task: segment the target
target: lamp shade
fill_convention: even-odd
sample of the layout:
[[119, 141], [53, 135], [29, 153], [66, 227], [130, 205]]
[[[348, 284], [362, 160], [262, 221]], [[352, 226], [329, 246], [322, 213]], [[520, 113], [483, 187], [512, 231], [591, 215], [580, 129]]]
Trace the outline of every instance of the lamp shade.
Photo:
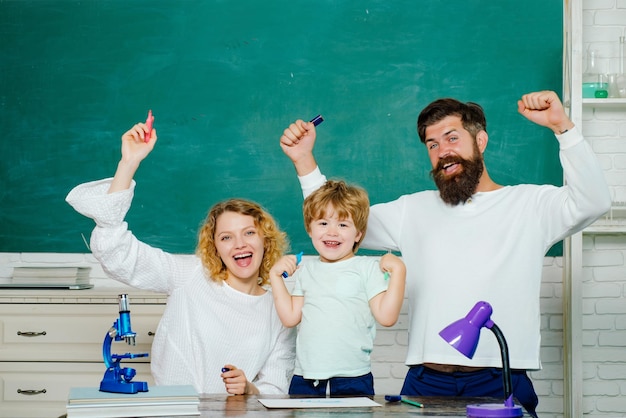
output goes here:
[[493, 311], [491, 305], [486, 302], [478, 302], [467, 315], [463, 318], [454, 322], [442, 330], [439, 334], [445, 341], [465, 356], [471, 359], [474, 355], [477, 347], [480, 336], [480, 332], [482, 327], [490, 328], [494, 325], [490, 318]]

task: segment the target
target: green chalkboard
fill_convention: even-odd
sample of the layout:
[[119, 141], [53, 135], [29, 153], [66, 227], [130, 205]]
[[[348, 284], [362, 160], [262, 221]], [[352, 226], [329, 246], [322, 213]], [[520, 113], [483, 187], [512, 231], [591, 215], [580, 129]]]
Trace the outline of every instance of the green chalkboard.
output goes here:
[[245, 197], [263, 204], [290, 235], [292, 249], [314, 252], [302, 225], [300, 189], [292, 165], [279, 149], [278, 138], [292, 120], [323, 114], [326, 120], [318, 129], [317, 159], [328, 176], [346, 179], [368, 188], [373, 203], [395, 199], [402, 194], [433, 188], [426, 154], [416, 135], [415, 122], [419, 111], [433, 99], [445, 96], [480, 102], [486, 110], [490, 140], [486, 156], [491, 176], [501, 184], [563, 182], [556, 141], [550, 133], [518, 116], [515, 103], [523, 93], [543, 89], [562, 90], [562, 2], [541, 0], [457, 0], [435, 1], [397, 0], [131, 0], [0, 0], [0, 252], [88, 252], [82, 237], [88, 238], [94, 222], [74, 212], [63, 200], [70, 189], [81, 182], [112, 176], [119, 158], [121, 134], [153, 110], [159, 135], [158, 145], [139, 170], [135, 200], [127, 218], [133, 232], [145, 242], [178, 253], [194, 252], [197, 229], [211, 204], [228, 197]]

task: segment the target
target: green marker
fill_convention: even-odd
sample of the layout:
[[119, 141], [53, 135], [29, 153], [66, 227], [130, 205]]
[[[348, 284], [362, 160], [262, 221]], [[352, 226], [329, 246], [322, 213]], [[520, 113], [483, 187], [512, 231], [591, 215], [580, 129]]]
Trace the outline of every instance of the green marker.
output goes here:
[[417, 407], [424, 408], [424, 405], [418, 402], [406, 399], [399, 395], [385, 395], [385, 400], [389, 402], [398, 402], [398, 401], [412, 405]]

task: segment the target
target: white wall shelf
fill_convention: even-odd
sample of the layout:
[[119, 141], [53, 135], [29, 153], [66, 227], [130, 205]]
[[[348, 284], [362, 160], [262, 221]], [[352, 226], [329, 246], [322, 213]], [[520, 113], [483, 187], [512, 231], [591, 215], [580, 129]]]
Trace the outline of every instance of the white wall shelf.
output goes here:
[[608, 235], [613, 234], [626, 234], [626, 223], [620, 225], [608, 224], [598, 224], [596, 223], [586, 228], [582, 233], [587, 233]]
[[607, 234], [622, 234], [626, 233], [626, 204], [623, 202], [614, 202], [612, 207], [606, 215], [599, 219], [583, 231], [584, 233]]
[[582, 100], [583, 106], [587, 107], [591, 106], [592, 107], [617, 107], [626, 106], [626, 98], [612, 98], [598, 99], [586, 98]]

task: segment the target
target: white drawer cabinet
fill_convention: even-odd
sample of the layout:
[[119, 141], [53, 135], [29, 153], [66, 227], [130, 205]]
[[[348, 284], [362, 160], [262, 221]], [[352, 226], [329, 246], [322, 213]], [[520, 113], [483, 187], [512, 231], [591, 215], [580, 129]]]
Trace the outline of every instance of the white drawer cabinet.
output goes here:
[[[0, 362], [0, 417], [7, 418], [30, 417], [35, 418], [55, 418], [66, 414], [66, 405], [70, 387], [98, 387], [104, 373], [104, 366], [102, 362], [98, 363], [28, 362]], [[149, 386], [154, 384], [150, 371], [150, 363], [136, 363], [131, 366], [138, 371], [134, 381], [147, 381]]]
[[[118, 316], [118, 305], [104, 304], [0, 304], [0, 323], [2, 338], [0, 342], [0, 360], [5, 361], [102, 361], [102, 345], [105, 335]], [[137, 333], [136, 346], [130, 346], [122, 342], [112, 342], [112, 352], [149, 352], [154, 333], [162, 312], [162, 306], [134, 304], [131, 307], [131, 323], [133, 331]]]
[[[119, 316], [118, 293], [127, 293], [129, 297], [132, 329], [137, 334], [135, 347], [115, 340], [110, 347], [113, 354], [136, 353], [150, 353], [152, 340], [165, 306], [165, 297], [161, 295], [110, 290], [97, 292], [92, 290], [75, 291], [43, 290], [19, 291], [13, 290], [0, 292], [0, 417], [58, 417], [64, 414], [69, 388], [73, 386], [99, 386], [105, 371], [102, 355], [102, 345], [107, 332]], [[122, 366], [130, 364], [138, 371], [134, 381], [147, 381], [149, 385], [155, 384], [150, 373], [150, 356], [133, 359], [122, 359]]]

